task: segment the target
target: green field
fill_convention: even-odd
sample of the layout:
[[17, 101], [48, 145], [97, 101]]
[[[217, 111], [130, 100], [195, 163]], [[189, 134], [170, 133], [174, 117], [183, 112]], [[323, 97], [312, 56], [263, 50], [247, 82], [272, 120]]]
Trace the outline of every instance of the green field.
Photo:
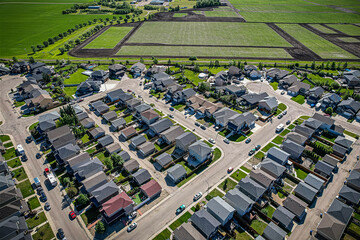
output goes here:
[[85, 70], [80, 68], [80, 69], [77, 70], [74, 74], [70, 75], [70, 78], [65, 79], [64, 82], [65, 86], [67, 84], [79, 84], [84, 81], [89, 77], [81, 73], [85, 71]]
[[292, 14], [294, 12], [302, 12], [300, 13], [309, 12], [317, 12], [315, 13], [324, 12], [340, 12], [342, 11], [338, 10], [328, 7], [321, 6], [303, 5], [282, 5], [280, 6], [275, 4], [273, 5], [252, 5], [254, 4], [244, 5], [243, 4], [239, 5], [237, 4], [233, 6], [238, 9], [241, 15], [243, 11], [244, 12], [253, 12], [274, 13], [285, 13], [292, 12], [288, 14]]
[[239, 17], [239, 15], [233, 11], [204, 11], [206, 17]]
[[326, 59], [329, 58], [342, 59], [347, 58], [352, 59], [356, 59], [357, 57], [349, 53], [337, 46], [331, 43], [319, 36], [313, 33], [299, 25], [293, 24], [278, 24], [279, 28], [280, 27], [307, 47], [321, 57]]
[[168, 44], [205, 45], [223, 45], [266, 46], [291, 47], [291, 44], [282, 38], [274, 31], [265, 24], [249, 23], [219, 22], [145, 22], [141, 28], [135, 32], [129, 40], [128, 43], [157, 43]]
[[175, 13], [174, 12], [173, 17], [184, 17], [188, 15], [187, 13]]
[[146, 56], [171, 56], [186, 57], [190, 56], [205, 57], [215, 56], [224, 57], [257, 57], [262, 58], [266, 57], [271, 58], [286, 58], [290, 59], [292, 58], [284, 49], [278, 48], [252, 48], [230, 47], [201, 47], [179, 46], [123, 46], [117, 54], [123, 56], [129, 55]]
[[115, 47], [132, 29], [132, 27], [111, 27], [103, 33], [102, 34], [87, 45], [83, 48], [94, 49], [110, 49]]
[[338, 33], [326, 27], [319, 24], [311, 24], [310, 26], [322, 32], [322, 33], [331, 34], [335, 34]]
[[[349, 24], [330, 24], [327, 26], [329, 26], [348, 35], [353, 36], [360, 36], [360, 27]], [[357, 21], [360, 22], [360, 20]]]
[[338, 39], [344, 42], [347, 42], [356, 43], [360, 42], [360, 40], [356, 38], [350, 37], [339, 37]]

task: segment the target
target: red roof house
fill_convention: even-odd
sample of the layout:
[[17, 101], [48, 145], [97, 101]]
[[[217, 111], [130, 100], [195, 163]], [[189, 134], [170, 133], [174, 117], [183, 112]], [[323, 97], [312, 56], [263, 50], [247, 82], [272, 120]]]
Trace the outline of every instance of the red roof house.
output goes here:
[[160, 187], [159, 183], [152, 179], [148, 182], [140, 187], [141, 191], [142, 189], [143, 194], [147, 196], [148, 198], [152, 198], [160, 194], [162, 190], [161, 185]]
[[112, 198], [106, 202], [102, 205], [102, 210], [101, 210], [107, 223], [109, 224], [118, 218], [127, 215], [133, 211], [133, 202], [130, 197], [125, 193], [127, 192], [121, 192], [121, 193]]

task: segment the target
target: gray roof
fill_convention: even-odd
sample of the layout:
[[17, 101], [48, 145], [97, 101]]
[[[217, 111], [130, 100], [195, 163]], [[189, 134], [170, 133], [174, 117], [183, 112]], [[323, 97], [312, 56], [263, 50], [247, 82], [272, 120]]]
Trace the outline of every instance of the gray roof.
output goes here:
[[155, 133], [159, 134], [160, 133], [171, 127], [173, 124], [171, 120], [167, 118], [164, 118], [150, 125], [149, 127], [155, 131]]
[[166, 138], [169, 142], [173, 142], [179, 136], [184, 133], [184, 131], [181, 126], [176, 125], [171, 127], [167, 130], [162, 132], [161, 135], [162, 137], [166, 137]]
[[131, 66], [131, 70], [136, 69], [138, 69], [142, 71], [145, 70], [146, 67], [145, 64], [144, 64], [140, 62], [136, 63]]
[[140, 100], [136, 98], [133, 98], [128, 100], [127, 99], [126, 104], [129, 105], [131, 107], [137, 106], [141, 104], [141, 100]]
[[210, 213], [203, 209], [200, 210], [194, 213], [190, 219], [191, 222], [208, 238], [221, 224], [217, 219], [213, 217]]
[[107, 182], [107, 178], [104, 172], [102, 171], [99, 172], [85, 179], [81, 182], [88, 193], [95, 189], [99, 187]]
[[124, 93], [125, 92], [121, 89], [118, 89], [107, 93], [107, 96], [113, 99], [117, 100], [120, 95]]
[[304, 143], [307, 139], [308, 138], [298, 133], [294, 132], [290, 132], [290, 133], [286, 135], [286, 139], [288, 139], [298, 144], [303, 145]]
[[356, 190], [356, 188], [360, 189], [360, 172], [356, 171], [352, 171], [346, 180], [347, 181], [347, 185], [355, 188]]
[[9, 174], [5, 175], [4, 173], [0, 173], [0, 190], [2, 190], [12, 186], [15, 186], [15, 182], [13, 180], [11, 175]]
[[329, 176], [331, 175], [333, 170], [334, 170], [334, 166], [328, 164], [322, 161], [318, 161], [315, 166], [315, 170], [320, 171], [322, 173], [327, 174], [325, 175]]
[[130, 160], [130, 155], [125, 151], [121, 151], [121, 152], [117, 154], [117, 155], [121, 156], [124, 161], [126, 161]]
[[298, 217], [300, 217], [306, 209], [307, 205], [306, 203], [297, 197], [292, 194], [289, 194], [289, 195], [283, 203], [283, 206], [289, 210], [293, 213]]
[[236, 126], [243, 126], [245, 123], [248, 127], [249, 126], [258, 118], [252, 113], [250, 112], [246, 112], [242, 114], [238, 114], [234, 115], [228, 119], [229, 124], [230, 122]]
[[86, 112], [82, 112], [78, 114], [77, 115], [79, 121], [80, 121], [89, 117], [87, 113]]
[[260, 169], [256, 169], [256, 170], [251, 171], [249, 175], [251, 179], [255, 180], [258, 183], [264, 187], [267, 188], [275, 181], [275, 178], [267, 173]]
[[47, 135], [48, 138], [50, 142], [54, 141], [54, 140], [71, 132], [71, 131], [68, 125], [64, 125], [64, 126], [57, 128], [48, 132]]
[[234, 93], [246, 91], [246, 87], [245, 86], [229, 85], [228, 85], [224, 88], [227, 90]]
[[145, 142], [146, 142], [146, 137], [145, 139], [144, 135], [139, 135], [131, 139], [131, 143], [135, 145], [136, 146], [138, 146]]
[[256, 201], [265, 193], [266, 189], [259, 184], [253, 180], [248, 176], [247, 176], [244, 178], [238, 183], [237, 188], [253, 200]]
[[263, 233], [263, 235], [266, 239], [271, 240], [283, 240], [287, 234], [287, 233], [278, 226], [272, 222], [271, 221], [265, 229]]
[[293, 220], [295, 217], [295, 215], [284, 207], [280, 205], [275, 211], [273, 214], [272, 218], [275, 219], [285, 226], [286, 228], [291, 225]]
[[155, 149], [154, 143], [150, 142], [146, 142], [144, 143], [139, 146], [138, 145], [138, 150], [142, 151], [143, 153], [143, 155], [147, 155], [152, 152], [156, 150]]
[[99, 172], [103, 170], [103, 165], [101, 161], [97, 158], [95, 158], [92, 160], [86, 161], [78, 164], [72, 167], [73, 171], [77, 173], [76, 174], [82, 178], [86, 178]]
[[345, 199], [354, 204], [358, 204], [360, 200], [360, 193], [354, 190], [346, 185], [344, 185], [341, 189], [339, 193], [339, 196]]
[[235, 209], [221, 198], [218, 196], [217, 196], [213, 198], [207, 203], [207, 209], [216, 219], [222, 223], [224, 223], [229, 216], [230, 215], [235, 211]]
[[167, 165], [173, 160], [171, 156], [167, 153], [165, 153], [167, 152], [163, 153], [157, 157], [156, 158], [156, 162], [163, 167]]
[[260, 166], [262, 167], [260, 168], [272, 176], [276, 178], [277, 178], [283, 174], [286, 169], [285, 167], [281, 165], [270, 159], [266, 158], [267, 159], [264, 159]]
[[308, 174], [306, 178], [304, 180], [305, 183], [311, 186], [317, 190], [319, 191], [322, 187], [325, 182], [325, 181], [314, 175], [315, 174], [309, 173], [311, 174]]
[[98, 127], [96, 128], [94, 128], [94, 129], [90, 131], [90, 135], [94, 137], [100, 134], [104, 134], [105, 132], [102, 128]]
[[173, 231], [174, 239], [176, 238], [178, 240], [205, 240], [206, 238], [198, 231], [196, 229], [190, 222], [185, 222], [187, 223], [184, 223], [179, 227]]
[[310, 138], [315, 132], [315, 130], [306, 126], [303, 124], [301, 125], [299, 125], [295, 126], [294, 130], [292, 131], [294, 131], [306, 137], [306, 138]]
[[259, 101], [259, 104], [262, 103], [266, 104], [270, 109], [274, 109], [274, 108], [278, 107], [278, 102], [276, 98], [274, 97], [265, 97], [264, 99]]
[[188, 146], [195, 142], [197, 140], [196, 135], [195, 135], [191, 132], [186, 132], [182, 134], [175, 139], [178, 144], [178, 142], [185, 146]]
[[92, 194], [99, 204], [101, 202], [110, 196], [116, 193], [117, 192], [119, 192], [119, 187], [112, 181], [110, 181], [105, 184], [104, 184], [97, 188], [92, 191], [91, 192], [91, 196]]
[[179, 164], [176, 164], [167, 170], [167, 174], [169, 174], [173, 177], [175, 181], [177, 181], [181, 178], [186, 175], [186, 171], [184, 167], [183, 166]]
[[345, 138], [346, 137], [340, 136], [339, 136], [335, 139], [335, 143], [339, 145], [348, 149], [352, 146], [353, 142], [353, 141], [350, 140]]
[[346, 225], [327, 213], [325, 213], [319, 224], [317, 228], [317, 233], [327, 238], [328, 239], [336, 240], [340, 240], [342, 235], [345, 229]]
[[145, 183], [146, 182], [151, 179], [151, 176], [149, 172], [147, 172], [149, 171], [145, 169], [141, 169], [136, 172], [137, 173], [132, 174], [133, 177], [137, 182], [140, 186], [141, 185]]
[[331, 147], [333, 147], [334, 152], [341, 154], [342, 156], [346, 156], [345, 155], [347, 151], [347, 148], [345, 148], [337, 144], [335, 144]]
[[98, 143], [102, 146], [104, 147], [113, 143], [114, 143], [114, 140], [112, 136], [110, 135], [106, 135], [104, 136], [98, 140]]
[[189, 151], [193, 152], [200, 156], [204, 156], [210, 154], [212, 150], [212, 148], [202, 141], [198, 141], [189, 146]]
[[64, 135], [59, 138], [55, 139], [52, 143], [53, 148], [56, 149], [57, 149], [67, 144], [71, 143], [75, 143], [75, 137], [70, 131], [68, 134]]
[[273, 160], [282, 165], [284, 165], [287, 161], [290, 156], [290, 154], [276, 147], [271, 147], [267, 153], [267, 158], [269, 158]]
[[66, 160], [73, 155], [79, 152], [80, 150], [80, 148], [76, 145], [72, 145], [74, 144], [70, 143], [58, 149], [57, 150], [58, 155], [62, 160]]
[[334, 93], [327, 93], [325, 94], [324, 94], [322, 98], [320, 100], [321, 102], [330, 103], [332, 102], [336, 104], [340, 102], [341, 100], [341, 98], [338, 94]]
[[327, 211], [327, 213], [343, 223], [348, 224], [348, 223], [352, 216], [352, 214], [354, 211], [355, 210], [351, 207], [342, 202], [337, 199], [334, 199], [334, 200]]
[[309, 95], [316, 98], [322, 97], [321, 96], [324, 92], [325, 91], [322, 87], [318, 86], [319, 87], [315, 87], [309, 90]]
[[117, 113], [114, 111], [110, 111], [108, 112], [104, 114], [103, 113], [103, 118], [106, 120], [111, 121], [113, 119], [117, 118]]
[[70, 168], [71, 168], [76, 165], [80, 163], [85, 161], [89, 161], [91, 158], [89, 154], [90, 153], [84, 152], [80, 154], [75, 156], [70, 159], [67, 160], [67, 162]]
[[286, 140], [284, 141], [283, 141], [282, 145], [282, 149], [286, 151], [289, 150], [297, 155], [301, 155], [305, 148], [305, 147], [296, 143], [291, 141], [292, 140]]
[[40, 122], [39, 123], [38, 125], [39, 129], [42, 129], [40, 130], [45, 131], [52, 128], [56, 128], [56, 124], [54, 120], [45, 120]]
[[322, 159], [322, 161], [326, 163], [335, 167], [336, 167], [338, 162], [340, 161], [328, 154], [326, 154]]
[[186, 99], [187, 99], [197, 94], [196, 93], [196, 92], [191, 88], [186, 89], [182, 90], [182, 93]]
[[112, 121], [111, 122], [112, 126], [116, 128], [120, 127], [126, 124], [126, 120], [125, 122], [124, 118], [118, 118]]
[[261, 92], [263, 93], [251, 93], [243, 95], [241, 98], [248, 102], [248, 103], [252, 105], [253, 104], [255, 104], [264, 99], [264, 98], [270, 96], [265, 92]]
[[144, 103], [140, 105], [135, 107], [135, 111], [140, 113], [150, 109], [151, 107], [148, 105]]
[[309, 185], [303, 182], [300, 182], [295, 189], [294, 192], [300, 196], [301, 196], [302, 199], [309, 203], [312, 202], [315, 197], [317, 193], [317, 190]]
[[219, 123], [224, 125], [224, 126], [228, 123], [229, 119], [230, 118], [235, 115], [239, 115], [240, 114], [233, 110], [232, 110], [227, 107], [223, 107], [223, 108], [219, 110], [214, 113], [213, 112], [213, 116]]
[[318, 120], [330, 126], [332, 126], [334, 124], [335, 120], [330, 118], [330, 117], [325, 116], [318, 113], [315, 113], [313, 116], [313, 118]]
[[318, 120], [313, 118], [310, 118], [304, 121], [305, 126], [316, 130], [321, 127], [323, 123], [322, 122]]
[[76, 104], [72, 106], [76, 114], [78, 114], [84, 112], [84, 109], [77, 104]]
[[48, 120], [55, 120], [60, 118], [60, 114], [56, 111], [52, 111], [52, 112], [47, 113], [41, 116], [39, 116], [38, 121], [40, 122]]
[[121, 147], [119, 143], [116, 142], [111, 144], [107, 146], [106, 145], [106, 150], [111, 154], [120, 152], [121, 151]]
[[131, 172], [137, 169], [137, 167], [138, 169], [140, 165], [139, 164], [136, 160], [132, 159], [128, 161], [123, 164], [124, 169], [128, 171], [129, 172]]
[[225, 201], [228, 202], [228, 203], [239, 211], [240, 210], [241, 211], [239, 214], [243, 215], [248, 208], [253, 204], [254, 204], [254, 201], [247, 196], [239, 190], [236, 188], [234, 188], [226, 193], [225, 197]]

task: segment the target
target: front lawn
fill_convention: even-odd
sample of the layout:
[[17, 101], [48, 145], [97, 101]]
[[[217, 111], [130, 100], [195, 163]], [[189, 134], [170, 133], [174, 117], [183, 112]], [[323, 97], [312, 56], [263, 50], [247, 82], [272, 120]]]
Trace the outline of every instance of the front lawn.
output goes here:
[[5, 153], [6, 154], [3, 154], [4, 159], [7, 160], [11, 159], [16, 157], [16, 152], [15, 148], [9, 148], [11, 149], [7, 149]]
[[[229, 192], [228, 191], [235, 188], [237, 184], [237, 183], [228, 178], [229, 179], [225, 179], [218, 187], [219, 188], [225, 192]], [[226, 185], [225, 183], [226, 181]]]
[[179, 111], [183, 111], [186, 107], [186, 105], [184, 104], [176, 104], [178, 105], [174, 105], [173, 108]]
[[39, 228], [39, 230], [31, 237], [35, 240], [49, 240], [54, 238], [55, 236], [49, 224], [50, 223], [47, 223], [45, 224]]
[[253, 239], [247, 232], [242, 229], [238, 229], [234, 230], [234, 231], [236, 235], [236, 236], [235, 240], [251, 240]]
[[295, 168], [295, 171], [298, 178], [304, 180], [307, 176], [309, 174], [304, 171], [298, 168]]
[[173, 231], [177, 228], [183, 223], [187, 222], [190, 217], [192, 216], [191, 213], [187, 212], [186, 212], [169, 226]]
[[274, 90], [277, 90], [278, 88], [278, 82], [274, 82], [270, 83], [270, 84]]
[[40, 203], [37, 197], [35, 196], [30, 198], [29, 198], [27, 202], [30, 209], [31, 210], [33, 210], [40, 206]]
[[213, 159], [212, 162], [214, 162], [220, 158], [222, 154], [221, 153], [220, 149], [218, 148], [217, 147], [214, 151], [213, 155]]
[[242, 166], [239, 168], [248, 173], [252, 172], [251, 171], [251, 170], [243, 166]]
[[6, 142], [6, 141], [10, 140], [10, 136], [6, 135], [0, 135], [0, 139], [2, 142]]
[[287, 109], [287, 106], [285, 104], [281, 103], [278, 105], [278, 110], [279, 108], [282, 112], [283, 111]]
[[86, 134], [81, 138], [81, 140], [84, 144], [88, 142], [89, 142], [90, 138], [89, 140], [89, 136], [90, 135]]
[[170, 239], [171, 233], [167, 228], [165, 229], [155, 237], [154, 236], [153, 240], [165, 240]]
[[282, 131], [279, 135], [283, 137], [287, 135], [289, 132], [290, 134], [290, 130], [288, 129], [284, 129], [286, 130]]
[[13, 146], [13, 143], [11, 142], [9, 142], [5, 144], [4, 145], [5, 148], [9, 148]]
[[19, 158], [16, 158], [7, 162], [7, 165], [12, 168], [15, 168], [22, 165], [22, 164]]
[[344, 130], [344, 134], [348, 135], [349, 136], [354, 138], [358, 138], [360, 136], [356, 134], [348, 131], [346, 130]]
[[231, 136], [228, 138], [230, 141], [239, 142], [243, 141], [247, 138], [251, 136], [254, 133], [252, 132], [251, 132], [245, 136], [240, 134], [235, 134]]
[[265, 154], [261, 151], [260, 151], [253, 156], [256, 158], [262, 160], [264, 158]]
[[260, 150], [266, 153], [269, 149], [273, 147], [277, 147], [275, 144], [271, 143], [267, 144], [263, 149]]
[[282, 144], [282, 143], [284, 140], [285, 139], [280, 136], [276, 136], [272, 141], [273, 143], [278, 144]]
[[264, 222], [259, 220], [254, 220], [250, 223], [252, 224], [250, 225], [258, 234], [262, 235], [264, 231], [267, 226], [268, 225]]
[[268, 216], [270, 218], [272, 218], [273, 213], [275, 212], [275, 208], [269, 205], [266, 207], [261, 209], [261, 212]]
[[25, 101], [18, 101], [20, 102], [16, 101], [14, 103], [15, 108], [16, 107], [20, 107], [24, 105], [25, 105]]
[[224, 195], [224, 194], [215, 188], [214, 190], [213, 190], [205, 197], [207, 201], [209, 201], [213, 198], [217, 196], [221, 197], [221, 199]]
[[22, 167], [20, 168], [19, 168], [15, 170], [11, 171], [14, 173], [14, 177], [19, 181], [23, 180], [27, 178], [27, 174], [25, 172], [24, 168]]
[[123, 119], [127, 122], [125, 123], [129, 123], [133, 121], [134, 119], [132, 115], [130, 115], [126, 117]]
[[305, 103], [305, 97], [302, 95], [297, 95], [296, 97], [293, 97], [290, 99], [300, 104], [301, 104]]
[[29, 130], [31, 131], [36, 128], [39, 123], [40, 122], [37, 122], [33, 123], [31, 126], [30, 124]]
[[44, 212], [41, 212], [35, 216], [31, 218], [26, 220], [27, 224], [30, 229], [35, 227], [46, 221], [47, 219]]
[[247, 174], [242, 171], [238, 169], [239, 170], [237, 170], [233, 173], [231, 175], [232, 178], [238, 181], [239, 181], [247, 176]]

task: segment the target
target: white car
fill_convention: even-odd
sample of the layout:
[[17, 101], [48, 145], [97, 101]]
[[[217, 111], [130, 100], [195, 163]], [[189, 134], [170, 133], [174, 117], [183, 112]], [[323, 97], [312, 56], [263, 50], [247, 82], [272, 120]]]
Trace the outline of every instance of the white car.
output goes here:
[[197, 193], [194, 197], [194, 201], [196, 201], [202, 197], [202, 192]]
[[226, 137], [223, 141], [227, 144], [231, 143], [230, 142]]
[[135, 211], [133, 211], [130, 215], [131, 218], [135, 218], [137, 216], [137, 212]]
[[215, 144], [215, 140], [211, 138], [207, 140], [211, 143], [214, 144]]
[[276, 129], [276, 132], [279, 132], [283, 130], [284, 126], [283, 124], [279, 124]]
[[129, 232], [133, 230], [137, 227], [137, 223], [135, 222], [131, 224], [130, 224], [127, 229], [128, 233]]

